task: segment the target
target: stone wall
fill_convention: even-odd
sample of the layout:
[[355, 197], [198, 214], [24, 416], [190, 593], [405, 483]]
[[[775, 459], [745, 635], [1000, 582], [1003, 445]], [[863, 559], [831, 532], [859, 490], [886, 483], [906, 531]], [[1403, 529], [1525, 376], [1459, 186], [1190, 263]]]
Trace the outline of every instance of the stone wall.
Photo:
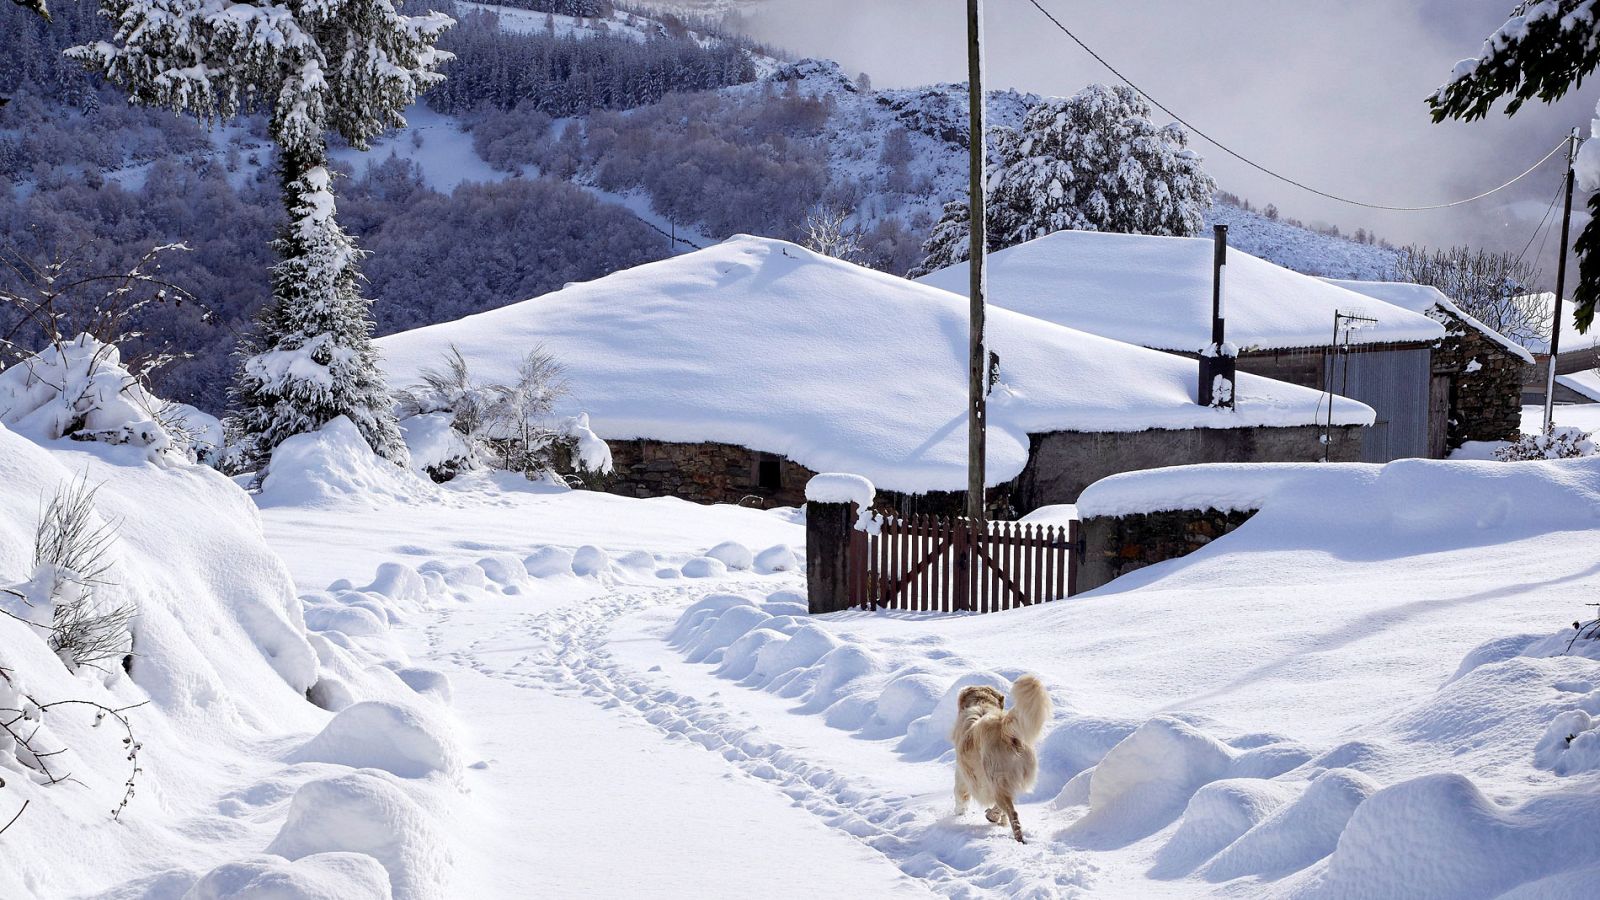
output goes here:
[[1448, 448], [1454, 450], [1467, 441], [1515, 440], [1520, 432], [1522, 389], [1530, 368], [1526, 362], [1453, 314], [1439, 310], [1431, 316], [1445, 325], [1448, 335], [1434, 353], [1434, 372], [1450, 378]]
[[[1104, 433], [1058, 432], [1031, 436], [1030, 459], [1011, 494], [1015, 513], [1023, 514], [1046, 505], [1074, 502], [1087, 485], [1113, 474], [1188, 464], [1220, 462], [1315, 462], [1322, 458], [1321, 426], [1296, 426], [1223, 429], [1154, 430]], [[1335, 462], [1360, 461], [1362, 428], [1358, 426], [1336, 426], [1330, 431], [1329, 460]]]
[[[610, 492], [633, 497], [673, 496], [697, 502], [774, 506], [796, 506], [804, 503], [805, 485], [816, 473], [785, 458], [751, 450], [742, 446], [719, 443], [676, 443], [642, 439], [636, 440], [609, 440], [615, 472], [607, 487]], [[763, 463], [768, 467], [766, 475], [776, 475], [776, 483], [763, 482]]]
[[1160, 562], [1185, 556], [1236, 529], [1255, 514], [1254, 510], [1228, 512], [1207, 509], [1171, 511], [1111, 517], [1095, 517], [1084, 520], [1080, 525], [1082, 556], [1079, 561], [1078, 583], [1080, 592], [1092, 590], [1126, 573]]
[[[1190, 429], [1100, 433], [1058, 432], [1031, 436], [1029, 463], [1017, 479], [990, 489], [987, 503], [992, 519], [1010, 519], [1046, 505], [1074, 502], [1086, 486], [1111, 474], [1176, 465], [1211, 462], [1313, 462], [1321, 458], [1320, 426], [1300, 426], [1284, 428]], [[816, 473], [784, 458], [722, 443], [674, 443], [650, 440], [609, 440], [616, 472], [604, 489], [630, 497], [674, 496], [701, 503], [727, 503], [766, 507], [803, 505], [805, 485]], [[875, 506], [904, 514], [961, 515], [964, 511], [964, 492], [941, 491], [910, 495], [880, 489]], [[1329, 460], [1338, 462], [1359, 461], [1362, 428], [1342, 425], [1331, 430]], [[777, 478], [776, 486], [762, 483], [763, 462]]]

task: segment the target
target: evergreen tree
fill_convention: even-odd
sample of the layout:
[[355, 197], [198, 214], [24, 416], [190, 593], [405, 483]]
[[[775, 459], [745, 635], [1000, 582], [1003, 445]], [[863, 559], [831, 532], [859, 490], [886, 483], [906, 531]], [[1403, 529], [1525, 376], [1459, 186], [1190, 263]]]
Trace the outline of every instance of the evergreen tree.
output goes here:
[[[1485, 41], [1479, 57], [1458, 62], [1448, 82], [1427, 99], [1435, 122], [1453, 118], [1468, 121], [1484, 118], [1497, 101], [1509, 96], [1504, 113], [1514, 115], [1526, 100], [1535, 98], [1547, 104], [1559, 100], [1600, 65], [1600, 29], [1591, 0], [1536, 0], [1517, 4], [1507, 21]], [[1574, 319], [1581, 333], [1592, 325], [1600, 292], [1600, 193], [1591, 195], [1588, 202], [1591, 218], [1574, 246], [1579, 260], [1578, 283], [1573, 291]], [[1585, 190], [1600, 189], [1600, 148], [1591, 139], [1580, 152], [1580, 171]]]
[[[910, 278], [915, 279], [969, 259], [971, 238], [969, 226], [970, 210], [968, 200], [958, 200], [945, 204], [941, 217], [922, 246], [923, 260], [906, 275]], [[987, 243], [990, 249], [995, 249], [994, 233], [991, 229]], [[992, 213], [985, 217], [992, 222], [995, 218]]]
[[441, 14], [402, 15], [389, 0], [253, 0], [219, 9], [200, 0], [102, 0], [101, 8], [114, 24], [113, 40], [74, 47], [68, 54], [127, 89], [133, 102], [173, 109], [209, 121], [260, 109], [266, 113], [275, 143], [289, 223], [275, 244], [281, 260], [273, 273], [273, 297], [261, 314], [234, 387], [242, 463], [260, 467], [284, 438], [318, 428], [339, 415], [351, 418], [376, 453], [401, 463], [405, 452], [371, 342], [370, 302], [360, 295], [359, 250], [338, 225], [327, 162], [326, 132], [333, 131], [361, 150], [388, 128], [405, 124], [401, 113], [422, 90], [442, 79], [435, 69], [451, 56], [434, 45], [453, 20]]
[[[1132, 88], [1092, 85], [1071, 98], [1043, 102], [1031, 109], [1019, 129], [994, 129], [987, 246], [992, 252], [1066, 229], [1142, 234], [1188, 236], [1199, 231], [1216, 185], [1200, 166], [1200, 158], [1187, 148], [1188, 135], [1176, 122], [1160, 128], [1151, 121], [1152, 107]], [[950, 203], [925, 245], [925, 260], [915, 273], [924, 273], [968, 259], [967, 203]]]

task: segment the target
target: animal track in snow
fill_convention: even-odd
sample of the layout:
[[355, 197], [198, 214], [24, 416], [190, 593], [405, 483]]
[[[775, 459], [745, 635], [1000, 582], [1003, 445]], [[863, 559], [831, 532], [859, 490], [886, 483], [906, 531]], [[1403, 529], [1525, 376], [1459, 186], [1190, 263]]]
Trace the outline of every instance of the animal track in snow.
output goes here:
[[520, 618], [520, 635], [529, 649], [508, 666], [499, 669], [484, 662], [477, 644], [451, 655], [458, 661], [489, 676], [510, 680], [521, 687], [581, 696], [649, 724], [667, 739], [692, 743], [718, 755], [750, 778], [770, 784], [827, 825], [853, 836], [938, 893], [962, 899], [1001, 894], [1014, 897], [1074, 895], [1082, 890], [1095, 870], [1082, 854], [1053, 845], [1042, 835], [1026, 848], [993, 839], [990, 829], [951, 821], [942, 796], [930, 806], [929, 800], [880, 790], [865, 781], [812, 762], [766, 738], [760, 729], [717, 703], [651, 684], [643, 675], [618, 662], [606, 647], [612, 626], [620, 617], [644, 608], [671, 603], [682, 605], [706, 591], [702, 588], [632, 589], [619, 585], [603, 596]]

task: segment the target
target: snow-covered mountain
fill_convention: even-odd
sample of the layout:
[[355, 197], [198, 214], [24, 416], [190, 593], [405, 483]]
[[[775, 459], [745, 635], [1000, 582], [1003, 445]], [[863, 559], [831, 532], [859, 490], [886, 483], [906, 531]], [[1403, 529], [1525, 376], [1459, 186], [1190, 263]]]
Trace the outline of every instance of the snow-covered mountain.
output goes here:
[[1315, 276], [1366, 281], [1392, 280], [1399, 252], [1391, 247], [1363, 243], [1314, 231], [1235, 206], [1216, 203], [1207, 214], [1207, 225], [1228, 224], [1230, 246], [1296, 271]]

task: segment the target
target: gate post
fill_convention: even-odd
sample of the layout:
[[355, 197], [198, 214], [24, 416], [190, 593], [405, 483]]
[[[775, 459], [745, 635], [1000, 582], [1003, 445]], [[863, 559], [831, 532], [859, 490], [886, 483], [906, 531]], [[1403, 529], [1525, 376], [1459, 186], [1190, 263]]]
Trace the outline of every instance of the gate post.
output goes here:
[[806, 567], [809, 614], [815, 614], [839, 611], [850, 607], [851, 561], [850, 546], [852, 538], [854, 517], [851, 503], [808, 502], [806, 506]]
[[867, 584], [865, 534], [858, 534], [856, 530], [860, 516], [870, 510], [876, 492], [871, 482], [860, 476], [832, 473], [814, 476], [806, 487], [806, 563], [808, 610], [811, 615], [849, 609], [854, 602], [866, 600], [864, 588], [861, 597], [853, 597], [852, 584]]

